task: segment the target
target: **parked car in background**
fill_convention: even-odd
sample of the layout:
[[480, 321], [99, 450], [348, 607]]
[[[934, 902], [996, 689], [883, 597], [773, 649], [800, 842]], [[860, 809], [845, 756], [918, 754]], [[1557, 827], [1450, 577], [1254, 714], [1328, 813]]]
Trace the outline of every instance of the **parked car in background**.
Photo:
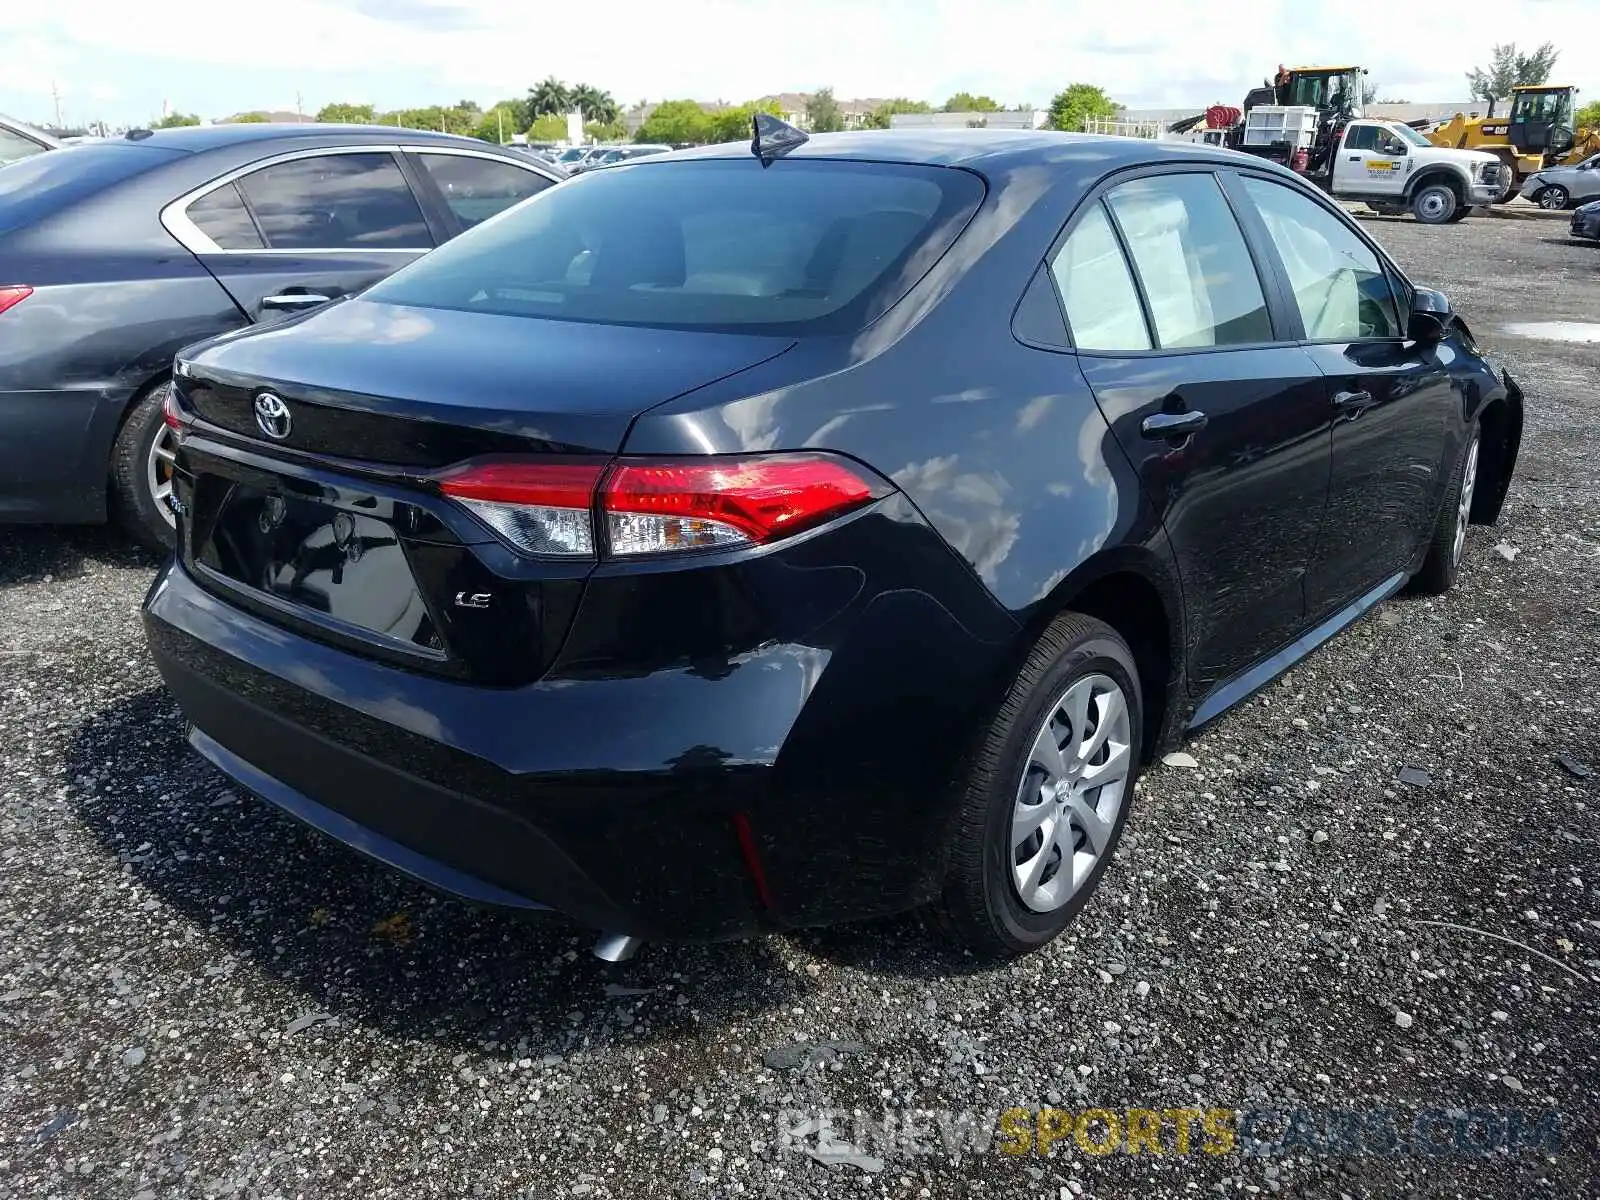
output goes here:
[[639, 144], [612, 148], [600, 157], [595, 165], [605, 166], [620, 162], [672, 152], [673, 147], [666, 145]]
[[1546, 168], [1527, 177], [1520, 194], [1546, 210], [1562, 210], [1600, 197], [1600, 154], [1596, 154], [1573, 166]]
[[624, 147], [598, 145], [584, 148], [581, 156], [575, 162], [566, 165], [570, 174], [579, 174], [593, 169], [600, 165], [606, 155]]
[[168, 504], [173, 455], [171, 432], [160, 420], [173, 354], [179, 347], [216, 333], [276, 318], [358, 291], [460, 232], [558, 180], [559, 173], [531, 158], [466, 138], [373, 127], [240, 124], [135, 133], [56, 150], [0, 167], [0, 521], [99, 522], [111, 515], [149, 545], [169, 543], [174, 520]]
[[1571, 233], [1573, 237], [1600, 241], [1600, 199], [1581, 205], [1573, 214], [1571, 225]]
[[61, 144], [57, 139], [19, 121], [0, 115], [0, 166], [47, 151], [59, 148]]
[[1016, 955], [1047, 943], [1085, 902], [1114, 856], [1142, 761], [1242, 700], [1403, 585], [1441, 594], [1455, 583], [1469, 524], [1496, 520], [1518, 455], [1523, 401], [1438, 293], [1416, 286], [1334, 201], [1289, 171], [1210, 146], [969, 129], [806, 136], [767, 119], [761, 154], [730, 144], [581, 175], [345, 301], [287, 323], [212, 340], [184, 352], [167, 416], [178, 432], [179, 551], [146, 598], [147, 637], [200, 752], [246, 788], [406, 872], [486, 902], [561, 909], [608, 933], [596, 951], [616, 958], [639, 938], [718, 939], [923, 907], [937, 927], [983, 956]]
[[560, 151], [553, 160], [556, 164], [569, 171], [589, 154], [592, 148], [584, 146], [571, 146]]

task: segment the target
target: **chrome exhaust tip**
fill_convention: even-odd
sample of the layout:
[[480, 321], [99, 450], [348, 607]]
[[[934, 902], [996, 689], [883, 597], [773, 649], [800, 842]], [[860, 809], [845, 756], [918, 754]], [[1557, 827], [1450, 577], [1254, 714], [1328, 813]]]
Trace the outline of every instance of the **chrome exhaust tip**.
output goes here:
[[601, 936], [592, 948], [593, 955], [604, 962], [619, 963], [632, 959], [644, 943], [644, 939], [636, 936], [608, 933]]

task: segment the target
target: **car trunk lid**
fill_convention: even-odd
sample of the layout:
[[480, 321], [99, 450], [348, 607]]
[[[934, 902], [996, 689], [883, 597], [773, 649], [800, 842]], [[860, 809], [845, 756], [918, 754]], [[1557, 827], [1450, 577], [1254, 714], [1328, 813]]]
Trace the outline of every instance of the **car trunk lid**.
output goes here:
[[786, 339], [580, 324], [391, 306], [354, 300], [273, 326], [226, 336], [183, 354], [176, 382], [183, 417], [192, 420], [183, 438], [175, 495], [186, 516], [180, 558], [202, 584], [270, 622], [412, 669], [489, 683], [514, 684], [537, 679], [559, 649], [593, 564], [592, 558], [536, 558], [520, 555], [432, 483], [444, 468], [465, 460], [506, 454], [603, 461], [618, 452], [632, 419], [647, 408], [781, 354], [794, 343]]

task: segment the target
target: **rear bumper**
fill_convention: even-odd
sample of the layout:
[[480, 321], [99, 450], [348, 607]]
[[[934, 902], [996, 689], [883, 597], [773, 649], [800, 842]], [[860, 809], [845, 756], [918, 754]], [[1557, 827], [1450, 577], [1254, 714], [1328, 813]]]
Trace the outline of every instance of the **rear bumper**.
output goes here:
[[106, 517], [106, 490], [112, 445], [122, 416], [133, 393], [125, 388], [84, 387], [37, 390], [0, 390], [0, 522], [99, 522]]
[[[191, 723], [193, 746], [241, 785], [340, 841], [444, 890], [486, 903], [555, 908], [600, 929], [654, 939], [710, 940], [899, 911], [931, 897], [942, 878], [956, 760], [1008, 642], [981, 640], [953, 621], [951, 606], [900, 587], [866, 598], [845, 622], [835, 613], [828, 637], [763, 645], [723, 661], [607, 675], [574, 667], [522, 688], [490, 688], [412, 672], [339, 650], [245, 613], [204, 590], [175, 562], [153, 584], [143, 612], [149, 644], [160, 671]], [[608, 605], [603, 585], [585, 604]]]

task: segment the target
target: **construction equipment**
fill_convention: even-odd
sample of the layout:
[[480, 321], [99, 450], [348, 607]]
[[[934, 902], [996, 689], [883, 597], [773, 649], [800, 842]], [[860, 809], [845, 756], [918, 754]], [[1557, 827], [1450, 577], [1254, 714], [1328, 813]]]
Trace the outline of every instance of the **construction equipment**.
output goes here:
[[[1325, 171], [1345, 125], [1364, 115], [1363, 79], [1367, 72], [1362, 66], [1305, 66], [1280, 70], [1274, 80], [1248, 92], [1240, 109], [1214, 105], [1203, 114], [1168, 125], [1168, 133], [1266, 156], [1289, 158], [1295, 149], [1306, 149], [1307, 167], [1314, 172]], [[1219, 114], [1231, 119], [1219, 139], [1216, 135]], [[1282, 121], [1287, 120], [1295, 127], [1287, 130]]]
[[1475, 207], [1495, 202], [1506, 186], [1509, 172], [1492, 153], [1436, 146], [1405, 124], [1364, 117], [1363, 68], [1352, 66], [1281, 68], [1274, 81], [1248, 93], [1242, 110], [1217, 106], [1168, 126], [1168, 135], [1219, 144], [1281, 163], [1339, 199], [1359, 201], [1383, 213], [1412, 212], [1421, 223], [1442, 224], [1461, 220]]
[[1459, 113], [1427, 134], [1434, 145], [1448, 148], [1481, 150], [1493, 153], [1511, 169], [1512, 177], [1502, 201], [1514, 198], [1528, 176], [1544, 168], [1574, 164], [1600, 149], [1600, 130], [1579, 131], [1574, 128], [1575, 86], [1542, 84], [1513, 87], [1510, 115], [1502, 117], [1471, 117]]

